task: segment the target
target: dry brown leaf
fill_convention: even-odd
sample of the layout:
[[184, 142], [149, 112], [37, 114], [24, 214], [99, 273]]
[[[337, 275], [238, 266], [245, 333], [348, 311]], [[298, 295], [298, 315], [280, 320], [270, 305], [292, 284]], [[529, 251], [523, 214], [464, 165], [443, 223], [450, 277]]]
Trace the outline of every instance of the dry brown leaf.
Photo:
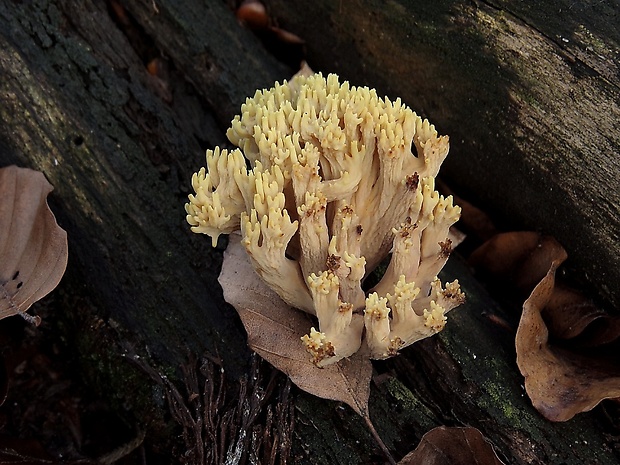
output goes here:
[[554, 290], [548, 302], [543, 311], [543, 317], [551, 335], [555, 339], [570, 340], [572, 347], [595, 347], [611, 343], [620, 339], [620, 318], [612, 316], [577, 291], [566, 287], [556, 282]]
[[56, 287], [63, 275], [66, 268], [68, 253], [66, 232], [59, 227], [52, 212], [47, 205], [46, 198], [53, 188], [47, 181], [42, 173], [28, 169], [11, 166], [0, 170], [0, 319], [18, 314], [32, 322], [38, 323], [38, 318], [29, 316], [25, 313], [32, 304], [46, 295]]
[[620, 397], [620, 359], [617, 348], [609, 347], [607, 353], [600, 351], [592, 355], [551, 344], [549, 340], [549, 333], [541, 312], [549, 302], [554, 292], [555, 272], [561, 261], [554, 260], [551, 264], [549, 271], [525, 302], [516, 338], [517, 363], [521, 372], [524, 376], [526, 390], [534, 406], [548, 419], [554, 421], [566, 421], [578, 413], [590, 410], [604, 399]]
[[474, 252], [471, 257], [472, 264], [487, 271], [502, 284], [510, 283], [529, 298], [525, 301], [516, 336], [517, 363], [525, 379], [526, 390], [534, 406], [547, 418], [554, 421], [562, 421], [572, 418], [575, 414], [592, 409], [602, 399], [620, 397], [620, 318], [612, 316], [596, 306], [577, 291], [555, 282], [555, 271], [566, 258], [567, 254], [560, 244], [552, 238], [533, 232], [512, 232], [497, 235]]
[[424, 435], [416, 449], [408, 454], [400, 461], [398, 465], [499, 465], [503, 464], [479, 430], [472, 427], [448, 427], [442, 426], [433, 429]]
[[226, 301], [235, 307], [241, 318], [248, 335], [248, 345], [263, 358], [283, 372], [301, 389], [322, 398], [344, 402], [362, 416], [366, 418], [372, 368], [370, 360], [359, 352], [350, 358], [324, 368], [318, 368], [311, 362], [311, 358], [301, 342], [301, 337], [309, 332], [311, 326], [316, 325], [309, 316], [300, 311], [293, 309], [283, 302], [276, 293], [266, 286], [255, 272], [240, 241], [239, 234], [230, 234], [229, 244], [224, 255], [224, 261], [219, 279]]

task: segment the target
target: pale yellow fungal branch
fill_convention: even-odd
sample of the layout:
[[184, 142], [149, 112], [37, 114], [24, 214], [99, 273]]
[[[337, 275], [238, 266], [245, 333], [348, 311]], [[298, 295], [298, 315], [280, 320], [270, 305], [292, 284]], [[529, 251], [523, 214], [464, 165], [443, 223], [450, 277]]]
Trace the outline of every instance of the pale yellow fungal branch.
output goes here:
[[[192, 177], [194, 192], [186, 206], [187, 220], [194, 232], [208, 234], [215, 245], [220, 234], [241, 230], [242, 242], [258, 275], [287, 303], [317, 317], [318, 327], [301, 338], [316, 366], [325, 366], [352, 355], [365, 344], [372, 359], [393, 356], [402, 348], [444, 329], [447, 312], [465, 301], [457, 281], [443, 287], [437, 276], [451, 252], [449, 229], [459, 218], [461, 209], [436, 191], [434, 180], [449, 148], [447, 136], [439, 136], [433, 125], [418, 116], [399, 100], [380, 99], [374, 90], [339, 82], [337, 75], [298, 76], [248, 98], [226, 132], [229, 140], [240, 149], [229, 152], [218, 148], [207, 152], [207, 165]], [[365, 279], [391, 252], [391, 259], [382, 280], [368, 293], [361, 287]]]

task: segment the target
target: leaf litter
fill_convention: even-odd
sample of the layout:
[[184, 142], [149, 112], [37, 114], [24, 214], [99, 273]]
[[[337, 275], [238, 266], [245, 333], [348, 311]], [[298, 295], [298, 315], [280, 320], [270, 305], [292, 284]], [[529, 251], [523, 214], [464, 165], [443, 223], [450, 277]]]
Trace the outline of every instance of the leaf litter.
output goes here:
[[567, 258], [566, 250], [553, 238], [534, 232], [510, 232], [498, 234], [484, 243], [470, 256], [470, 263], [505, 283], [509, 282], [525, 299], [517, 331], [515, 343], [518, 367], [525, 379], [525, 389], [535, 408], [548, 419], [554, 421], [566, 421], [578, 413], [590, 410], [603, 400], [620, 398], [620, 319], [598, 307], [581, 293], [557, 282], [556, 271]]

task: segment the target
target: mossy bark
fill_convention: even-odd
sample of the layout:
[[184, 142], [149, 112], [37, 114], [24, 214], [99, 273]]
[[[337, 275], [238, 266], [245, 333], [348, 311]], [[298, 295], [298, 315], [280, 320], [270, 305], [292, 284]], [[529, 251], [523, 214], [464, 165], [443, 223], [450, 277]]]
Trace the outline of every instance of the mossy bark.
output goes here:
[[[207, 239], [189, 234], [183, 209], [192, 172], [203, 164], [203, 150], [225, 142], [224, 130], [246, 96], [294, 72], [276, 61], [253, 35], [239, 25], [224, 2], [127, 1], [116, 2], [41, 0], [0, 4], [0, 165], [16, 164], [42, 170], [56, 189], [49, 201], [70, 238], [70, 264], [61, 287], [66, 314], [75, 322], [64, 326], [83, 351], [82, 361], [93, 380], [102, 380], [113, 388], [154, 378], [129, 374], [138, 365], [126, 355], [139, 353], [163, 375], [182, 381], [180, 369], [194, 356], [216, 358], [232, 380], [251, 373], [244, 332], [234, 311], [224, 302], [217, 281], [224, 243], [214, 250]], [[453, 150], [446, 169], [450, 178], [498, 210], [556, 234], [569, 249], [583, 243], [565, 241], [566, 227], [553, 221], [575, 209], [571, 241], [582, 241], [590, 233], [588, 252], [598, 260], [586, 260], [586, 252], [574, 255], [574, 263], [609, 279], [618, 275], [616, 246], [609, 243], [619, 224], [612, 203], [620, 188], [604, 197], [597, 177], [618, 146], [618, 132], [604, 133], [611, 122], [586, 105], [585, 91], [600, 105], [613, 103], [618, 84], [602, 78], [602, 71], [581, 78], [575, 70], [594, 69], [578, 60], [572, 63], [560, 54], [562, 42], [526, 38], [527, 23], [486, 4], [441, 2], [423, 11], [405, 4], [322, 2], [269, 2], [275, 17], [306, 40], [311, 66], [326, 72], [337, 71], [356, 84], [369, 84], [392, 96], [398, 95], [452, 136]], [[458, 276], [470, 298], [467, 305], [455, 312], [442, 336], [417, 344], [396, 360], [379, 363], [371, 397], [371, 415], [381, 436], [397, 458], [406, 454], [429, 429], [440, 424], [475, 425], [491, 440], [507, 463], [588, 463], [596, 453], [598, 463], [615, 463], [593, 412], [561, 425], [546, 422], [532, 409], [522, 389], [510, 340], [483, 315], [501, 312], [463, 265], [454, 260], [448, 272]], [[298, 463], [369, 463], [383, 460], [362, 422], [346, 407], [296, 392], [296, 420], [291, 461]], [[562, 68], [580, 89], [568, 123], [559, 124], [549, 113], [561, 103], [552, 92], [570, 93], [572, 87], [554, 86], [547, 92], [538, 74]], [[539, 69], [526, 80], [517, 70], [526, 64], [517, 53], [537, 58], [543, 53], [556, 53], [557, 67]], [[130, 404], [140, 406], [152, 395], [151, 408], [166, 410], [160, 399], [163, 384], [110, 395], [144, 396]], [[565, 166], [574, 166], [591, 178], [565, 181]], [[588, 214], [589, 199], [601, 197], [599, 208]], [[146, 68], [154, 62], [163, 67], [153, 75]], [[512, 37], [512, 52], [498, 53]], [[575, 119], [577, 110], [584, 111], [584, 124]], [[581, 133], [592, 125], [590, 138]]]

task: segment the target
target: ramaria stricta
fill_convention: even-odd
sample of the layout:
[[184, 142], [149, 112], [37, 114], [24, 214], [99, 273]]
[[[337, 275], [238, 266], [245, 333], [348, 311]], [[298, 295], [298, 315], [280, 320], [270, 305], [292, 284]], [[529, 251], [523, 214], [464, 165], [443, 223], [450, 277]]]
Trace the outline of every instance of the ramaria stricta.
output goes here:
[[[241, 230], [242, 242], [258, 275], [289, 305], [316, 316], [319, 325], [301, 338], [315, 364], [322, 367], [352, 355], [366, 343], [371, 359], [383, 359], [394, 355], [402, 348], [444, 329], [447, 312], [465, 301], [457, 280], [443, 287], [437, 276], [451, 252], [449, 229], [460, 217], [460, 208], [434, 190], [435, 177], [449, 150], [448, 137], [438, 135], [434, 127], [398, 100], [381, 99], [373, 89], [340, 83], [337, 75], [299, 76], [247, 99], [227, 132], [228, 139], [239, 148], [232, 151], [217, 148], [207, 151], [205, 167], [191, 177], [194, 191], [186, 205], [187, 219], [193, 232], [210, 235], [215, 246], [219, 235]], [[389, 264], [380, 282], [366, 293], [361, 286], [365, 278], [391, 253]]]

